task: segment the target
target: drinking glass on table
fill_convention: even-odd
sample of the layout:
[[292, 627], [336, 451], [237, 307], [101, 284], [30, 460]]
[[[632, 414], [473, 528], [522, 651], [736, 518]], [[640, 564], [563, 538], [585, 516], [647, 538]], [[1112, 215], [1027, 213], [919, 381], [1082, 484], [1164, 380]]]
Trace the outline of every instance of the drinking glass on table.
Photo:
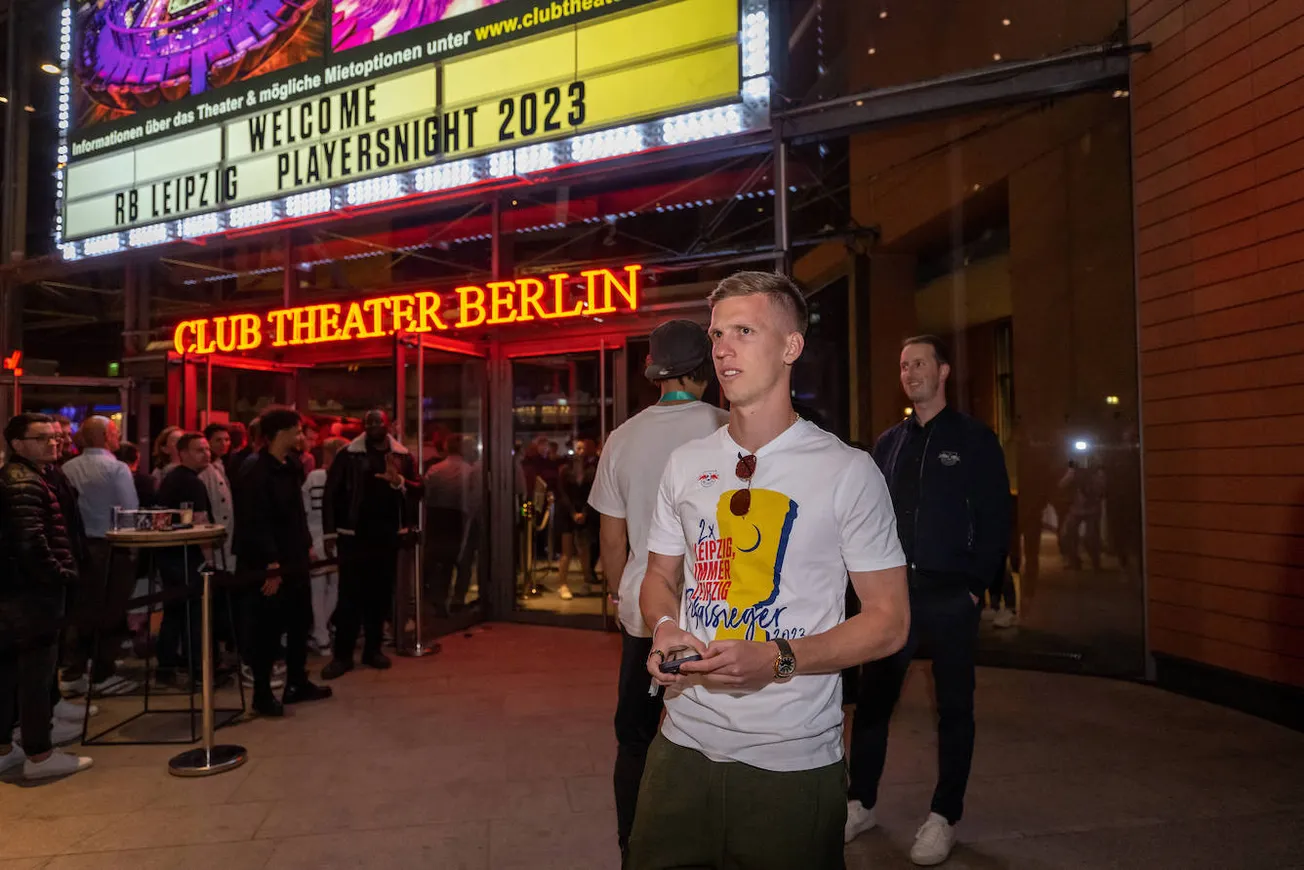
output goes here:
[[184, 526], [188, 526], [192, 524], [194, 520], [193, 502], [180, 502], [180, 524]]

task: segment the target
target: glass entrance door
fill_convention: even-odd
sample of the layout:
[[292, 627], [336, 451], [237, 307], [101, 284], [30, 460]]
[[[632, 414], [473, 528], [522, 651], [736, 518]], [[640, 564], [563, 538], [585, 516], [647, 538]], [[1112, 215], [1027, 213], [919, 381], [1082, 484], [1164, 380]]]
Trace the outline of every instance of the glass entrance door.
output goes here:
[[615, 609], [610, 596], [619, 578], [609, 583], [601, 568], [599, 556], [599, 516], [586, 505], [605, 437], [623, 420], [616, 398], [624, 396], [624, 343], [608, 341], [595, 342], [594, 349], [511, 359], [512, 438], [516, 494], [514, 587], [516, 616], [527, 620], [598, 628], [611, 627]]
[[487, 435], [487, 362], [485, 352], [470, 344], [423, 335], [402, 336], [397, 340], [394, 391], [399, 406], [394, 420], [394, 434], [417, 459], [424, 483], [417, 529], [412, 530], [415, 545], [398, 601], [400, 638], [413, 642], [419, 637], [427, 647], [432, 639], [482, 618], [481, 592], [489, 575], [486, 443]]

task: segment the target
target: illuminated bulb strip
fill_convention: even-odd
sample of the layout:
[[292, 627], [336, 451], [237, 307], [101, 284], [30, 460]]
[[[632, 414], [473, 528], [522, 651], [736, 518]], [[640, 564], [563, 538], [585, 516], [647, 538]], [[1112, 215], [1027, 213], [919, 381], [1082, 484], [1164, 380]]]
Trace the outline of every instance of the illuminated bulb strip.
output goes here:
[[770, 82], [767, 76], [759, 76], [746, 80], [743, 84], [742, 92], [745, 105], [751, 108], [760, 108], [768, 106], [770, 98]]
[[744, 129], [743, 112], [739, 106], [727, 106], [678, 116], [662, 121], [662, 131], [663, 141], [668, 145], [675, 145], [739, 133]]
[[549, 143], [519, 148], [516, 153], [516, 173], [524, 174], [553, 168], [557, 166], [559, 161], [553, 144]]
[[78, 247], [76, 243], [64, 243], [59, 246], [60, 251], [63, 259], [67, 261], [73, 261], [79, 259], [78, 251]]
[[170, 225], [165, 222], [148, 226], [134, 228], [128, 231], [128, 248], [140, 248], [165, 243], [171, 239]]
[[275, 205], [271, 202], [264, 202], [232, 209], [228, 214], [229, 226], [233, 229], [241, 229], [269, 223], [277, 219]]
[[405, 176], [397, 174], [387, 176], [349, 184], [346, 189], [346, 202], [352, 206], [362, 205], [380, 202], [398, 198], [405, 193]]
[[570, 142], [571, 161], [580, 163], [640, 152], [647, 148], [642, 128], [636, 125], [574, 137]]
[[122, 243], [121, 234], [113, 233], [89, 238], [83, 242], [83, 250], [87, 256], [97, 256], [116, 252], [122, 249]]
[[320, 214], [331, 211], [333, 206], [332, 193], [330, 189], [324, 189], [290, 196], [284, 200], [286, 217], [296, 218]]
[[770, 70], [770, 26], [768, 12], [757, 10], [744, 14], [741, 37], [743, 50], [743, 74], [744, 78], [767, 74]]
[[217, 233], [221, 230], [221, 223], [218, 214], [207, 214], [184, 218], [180, 224], [180, 236], [187, 239], [200, 237]]
[[494, 178], [502, 178], [509, 177], [516, 174], [514, 156], [513, 152], [508, 151], [491, 155], [489, 166], [489, 177]]
[[413, 174], [414, 188], [420, 192], [431, 192], [461, 187], [471, 184], [478, 180], [475, 160], [470, 159], [421, 168]]

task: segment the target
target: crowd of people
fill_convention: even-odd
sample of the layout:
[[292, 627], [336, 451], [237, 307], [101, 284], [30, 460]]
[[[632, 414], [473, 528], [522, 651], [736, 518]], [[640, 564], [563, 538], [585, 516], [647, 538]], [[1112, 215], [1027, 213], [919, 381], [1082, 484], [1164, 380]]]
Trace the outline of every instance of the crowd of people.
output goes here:
[[[475, 550], [467, 545], [480, 505], [475, 441], [450, 433], [424, 475], [406, 448], [390, 434], [390, 420], [381, 409], [366, 413], [357, 432], [333, 423], [323, 441], [318, 423], [289, 408], [269, 407], [249, 424], [213, 422], [201, 432], [169, 426], [154, 440], [149, 471], [142, 467], [139, 448], [123, 441], [112, 419], [89, 416], [76, 432], [66, 419], [39, 414], [17, 414], [4, 429], [6, 460], [0, 472], [0, 772], [19, 767], [29, 780], [62, 776], [91, 767], [91, 758], [53, 750], [80, 738], [85, 719], [99, 711], [87, 698], [133, 693], [140, 683], [117, 672], [126, 646], [158, 662], [152, 676], [157, 684], [193, 690], [201, 663], [199, 579], [205, 570], [231, 577], [220, 589], [214, 628], [218, 682], [241, 679], [253, 690], [252, 709], [261, 716], [282, 717], [285, 705], [328, 699], [333, 691], [309, 680], [308, 654], [330, 655], [320, 678], [334, 680], [353, 670], [359, 635], [362, 639], [361, 665], [382, 670], [392, 665], [382, 650], [385, 623], [391, 619], [400, 550], [416, 528], [420, 501], [427, 498], [427, 569], [442, 613], [465, 599]], [[121, 517], [142, 509], [170, 510], [178, 520], [221, 525], [228, 531], [220, 545], [167, 547], [135, 559], [111, 547], [107, 536]], [[161, 588], [167, 595], [156, 634], [146, 613], [128, 613], [131, 599]]]

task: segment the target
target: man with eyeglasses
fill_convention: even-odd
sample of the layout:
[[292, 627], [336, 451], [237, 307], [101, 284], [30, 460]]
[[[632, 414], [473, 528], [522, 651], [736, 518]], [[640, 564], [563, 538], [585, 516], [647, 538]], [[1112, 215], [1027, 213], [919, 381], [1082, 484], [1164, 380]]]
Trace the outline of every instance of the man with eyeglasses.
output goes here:
[[[845, 811], [840, 670], [893, 653], [905, 643], [909, 625], [904, 562], [886, 484], [868, 456], [797, 416], [791, 402], [791, 369], [803, 351], [809, 312], [798, 288], [782, 275], [746, 272], [724, 279], [710, 296], [714, 368], [730, 405], [729, 425], [673, 452], [662, 480], [648, 540], [648, 567], [641, 593], [641, 612], [653, 635], [647, 670], [666, 691], [666, 720], [649, 751], [628, 858], [631, 870], [695, 867], [773, 870], [841, 868]], [[860, 615], [845, 618], [845, 595], [848, 573], [863, 607]]]
[[[66, 587], [76, 580], [78, 568], [59, 499], [44, 474], [58, 459], [59, 426], [48, 416], [24, 413], [9, 420], [3, 433], [10, 450], [9, 460], [0, 471], [0, 775], [21, 766], [24, 778], [34, 780], [65, 776], [91, 767], [92, 759], [54, 751], [51, 739], [54, 700], [52, 694], [58, 651], [56, 624], [63, 614]], [[11, 733], [21, 720], [22, 746], [15, 745]]]

